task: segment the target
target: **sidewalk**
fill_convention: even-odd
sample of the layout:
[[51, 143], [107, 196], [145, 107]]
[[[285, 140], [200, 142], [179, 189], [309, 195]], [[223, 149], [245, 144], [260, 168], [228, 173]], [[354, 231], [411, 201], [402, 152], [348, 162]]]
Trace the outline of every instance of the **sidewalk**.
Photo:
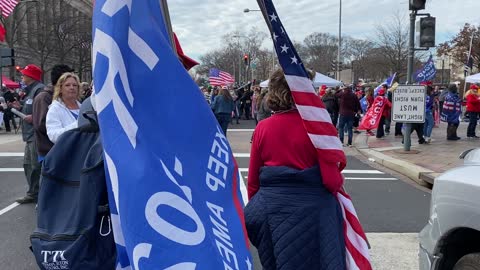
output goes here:
[[356, 137], [354, 145], [360, 152], [371, 160], [397, 172], [407, 176], [421, 185], [428, 186], [433, 184], [434, 178], [449, 169], [462, 165], [463, 161], [458, 158], [463, 151], [478, 147], [480, 147], [480, 140], [470, 139], [466, 139], [466, 130], [469, 123], [461, 122], [458, 131], [458, 136], [462, 138], [460, 141], [446, 141], [446, 130], [447, 124], [442, 122], [438, 128], [434, 128], [432, 134], [432, 142], [428, 144], [419, 145], [416, 133], [414, 132], [411, 137], [412, 145], [410, 153], [403, 153], [402, 137], [394, 137], [394, 123], [392, 123], [391, 134], [383, 139], [378, 139], [373, 136], [366, 136], [364, 132]]

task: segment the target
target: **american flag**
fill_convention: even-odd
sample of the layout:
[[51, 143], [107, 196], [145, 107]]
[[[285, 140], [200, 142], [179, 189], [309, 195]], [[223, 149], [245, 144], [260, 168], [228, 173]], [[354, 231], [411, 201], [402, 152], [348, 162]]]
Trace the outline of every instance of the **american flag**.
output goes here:
[[353, 269], [368, 270], [372, 269], [369, 259], [368, 243], [350, 197], [342, 188], [343, 182], [341, 171], [346, 165], [346, 157], [341, 143], [337, 136], [337, 132], [323, 103], [316, 95], [314, 87], [302, 62], [286, 32], [271, 0], [257, 0], [270, 30], [280, 64], [283, 70], [297, 108], [302, 118], [308, 134], [314, 146], [316, 147], [324, 185], [336, 195], [342, 210], [344, 222], [344, 229], [346, 252], [346, 265], [349, 270]]
[[5, 18], [9, 16], [14, 9], [18, 2], [16, 1], [18, 0], [0, 0], [0, 5], [1, 13]]
[[227, 72], [214, 68], [210, 69], [209, 77], [209, 81], [210, 85], [215, 86], [220, 86], [233, 84], [235, 80], [232, 75]]

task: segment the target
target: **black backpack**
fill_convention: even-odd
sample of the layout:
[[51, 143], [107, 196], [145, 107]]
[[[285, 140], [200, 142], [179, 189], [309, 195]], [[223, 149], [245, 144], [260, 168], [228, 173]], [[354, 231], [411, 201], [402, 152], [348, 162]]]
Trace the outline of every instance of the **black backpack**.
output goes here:
[[42, 175], [38, 203], [37, 227], [30, 238], [35, 259], [40, 269], [48, 270], [57, 269], [83, 270], [90, 269], [111, 270], [115, 269], [116, 259], [116, 250], [111, 225], [103, 157], [103, 151], [100, 139], [98, 126], [92, 119], [91, 124], [64, 133], [45, 158], [42, 168]]

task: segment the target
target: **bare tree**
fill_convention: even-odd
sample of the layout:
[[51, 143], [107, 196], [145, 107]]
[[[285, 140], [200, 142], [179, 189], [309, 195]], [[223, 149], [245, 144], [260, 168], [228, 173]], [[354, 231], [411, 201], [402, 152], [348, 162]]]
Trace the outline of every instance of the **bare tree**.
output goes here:
[[375, 51], [384, 57], [385, 62], [383, 63], [384, 67], [384, 75], [386, 76], [393, 72], [397, 72], [397, 77], [402, 77], [406, 76], [407, 63], [408, 57], [408, 42], [409, 32], [407, 20], [398, 13], [395, 13], [390, 19], [376, 26], [376, 39], [376, 46], [379, 51]]
[[367, 79], [367, 70], [369, 67], [371, 61], [368, 60], [374, 56], [373, 52], [374, 44], [368, 40], [354, 39], [349, 40], [349, 51], [351, 58], [351, 65], [355, 75], [356, 79], [360, 78]]
[[237, 81], [241, 80], [245, 81], [253, 79], [252, 74], [251, 65], [245, 65], [243, 61], [243, 55], [247, 54], [251, 64], [252, 60], [256, 62], [257, 69], [263, 69], [265, 66], [266, 53], [260, 47], [266, 37], [265, 33], [253, 28], [247, 34], [237, 31], [226, 34], [222, 38], [222, 46], [219, 48], [209, 52], [200, 57], [201, 64], [196, 70], [197, 73], [203, 76], [208, 77], [209, 68], [216, 68], [233, 74]]
[[332, 61], [336, 59], [338, 44], [338, 38], [328, 33], [313, 33], [306, 37], [304, 41], [304, 47], [300, 46], [300, 50], [299, 54], [306, 65], [313, 69], [322, 73], [328, 73], [331, 69], [331, 65]]
[[53, 63], [63, 63], [75, 66], [79, 71], [81, 77], [85, 71], [91, 72], [90, 64], [91, 32], [91, 18], [80, 12], [71, 5], [73, 0], [41, 0], [43, 1], [19, 3], [11, 15], [5, 22], [7, 33], [6, 40], [8, 46], [16, 49], [16, 56], [17, 62], [32, 62], [38, 64], [45, 74]]

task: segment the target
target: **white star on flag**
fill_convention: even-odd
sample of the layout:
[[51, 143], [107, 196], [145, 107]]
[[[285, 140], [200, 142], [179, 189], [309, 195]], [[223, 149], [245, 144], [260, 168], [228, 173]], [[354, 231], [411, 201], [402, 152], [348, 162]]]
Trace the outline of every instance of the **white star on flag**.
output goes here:
[[279, 35], [276, 35], [275, 31], [273, 34], [273, 38], [276, 43], [278, 36]]
[[271, 17], [271, 21], [273, 21], [277, 22], [277, 18], [278, 18], [275, 14], [274, 12], [272, 15], [268, 15]]
[[281, 53], [285, 52], [286, 54], [289, 48], [285, 43], [282, 47], [281, 45], [282, 52], [281, 50]]
[[298, 64], [298, 58], [297, 60], [296, 56], [292, 57], [291, 56], [292, 62], [291, 64], [296, 63], [294, 64]]
[[282, 31], [282, 34], [285, 34], [285, 31], [283, 27], [280, 27]]

